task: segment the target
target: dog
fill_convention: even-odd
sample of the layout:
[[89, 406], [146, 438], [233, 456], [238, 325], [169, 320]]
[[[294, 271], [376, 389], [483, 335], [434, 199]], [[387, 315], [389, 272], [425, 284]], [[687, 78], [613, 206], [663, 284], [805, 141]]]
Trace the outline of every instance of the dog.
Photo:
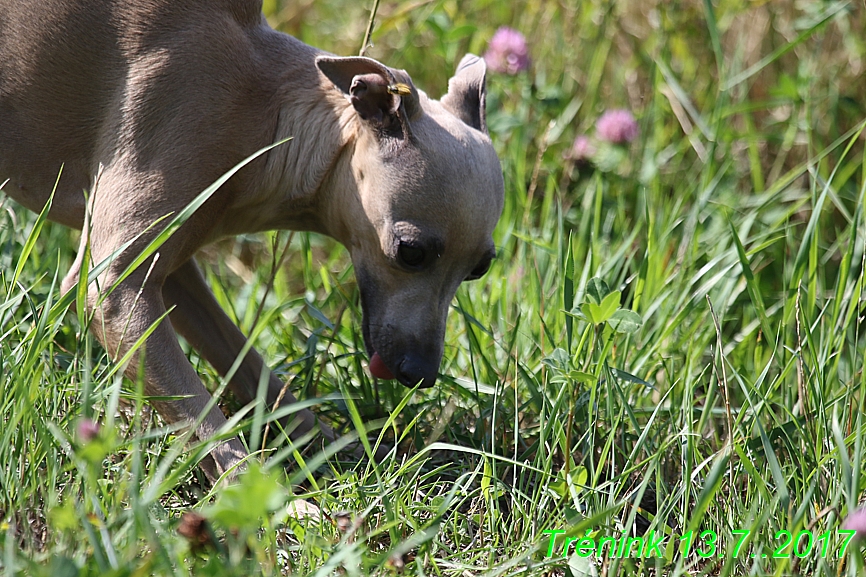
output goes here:
[[[278, 229], [318, 232], [333, 237], [348, 249], [357, 278], [363, 313], [363, 337], [373, 376], [396, 379], [407, 387], [434, 385], [442, 357], [447, 311], [460, 283], [483, 276], [496, 252], [491, 235], [503, 208], [504, 188], [501, 167], [486, 130], [484, 59], [466, 55], [439, 102], [416, 88], [408, 74], [366, 57], [335, 57], [270, 28], [261, 13], [261, 0], [44, 0], [38, 1], [0, 0], [0, 182], [6, 194], [33, 211], [42, 211], [51, 197], [48, 219], [83, 231], [77, 258], [61, 285], [64, 292], [77, 285], [83, 267], [111, 261], [86, 288], [87, 307], [93, 318], [90, 329], [115, 360], [152, 329], [125, 370], [131, 379], [143, 365], [145, 393], [165, 422], [194, 425], [194, 435], [203, 441], [216, 435], [227, 421], [212, 399], [177, 341], [178, 332], [224, 377], [245, 348], [246, 338], [219, 306], [193, 259], [198, 248], [231, 235]], [[125, 278], [123, 272], [165, 227], [164, 217], [177, 214], [230, 168], [269, 145], [291, 138], [246, 164], [199, 207], [150, 258]], [[248, 350], [228, 385], [243, 404], [254, 401], [265, 364], [259, 352]], [[248, 454], [238, 437], [216, 444], [202, 465], [211, 481], [235, 470]], [[273, 409], [296, 401], [277, 377], [268, 372], [266, 401]], [[296, 414], [295, 438], [318, 428], [326, 440], [336, 435], [306, 409]]]

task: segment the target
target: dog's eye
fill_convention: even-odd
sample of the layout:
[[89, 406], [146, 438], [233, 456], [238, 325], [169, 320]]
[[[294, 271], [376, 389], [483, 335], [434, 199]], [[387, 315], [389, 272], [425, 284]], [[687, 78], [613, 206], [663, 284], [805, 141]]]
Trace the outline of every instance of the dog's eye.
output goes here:
[[486, 258], [465, 278], [466, 281], [470, 281], [479, 279], [489, 270], [491, 262], [491, 258]]
[[425, 250], [419, 247], [401, 241], [398, 247], [397, 255], [399, 263], [404, 266], [410, 268], [417, 268], [424, 264], [426, 257]]

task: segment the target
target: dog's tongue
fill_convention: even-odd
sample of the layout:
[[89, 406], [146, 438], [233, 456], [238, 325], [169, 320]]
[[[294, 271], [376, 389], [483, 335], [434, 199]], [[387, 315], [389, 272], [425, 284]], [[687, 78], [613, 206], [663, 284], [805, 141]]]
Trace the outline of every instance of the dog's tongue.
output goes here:
[[390, 380], [395, 378], [394, 376], [387, 367], [378, 353], [374, 353], [370, 360], [369, 365], [370, 372], [374, 377], [385, 380]]

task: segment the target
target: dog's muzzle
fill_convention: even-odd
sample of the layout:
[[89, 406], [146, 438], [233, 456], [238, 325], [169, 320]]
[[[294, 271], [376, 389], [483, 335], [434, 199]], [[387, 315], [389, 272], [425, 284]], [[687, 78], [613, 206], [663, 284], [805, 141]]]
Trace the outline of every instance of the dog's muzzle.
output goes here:
[[398, 362], [393, 365], [393, 369], [386, 363], [378, 352], [374, 352], [370, 357], [369, 370], [373, 376], [384, 380], [395, 379], [407, 387], [413, 387], [420, 382], [420, 388], [428, 388], [435, 383], [438, 373], [438, 363], [434, 363], [418, 355], [408, 354], [400, 358]]
[[387, 379], [392, 378], [409, 387], [429, 388], [435, 384], [442, 355], [442, 347], [430, 342], [422, 342], [416, 334], [402, 332], [391, 324], [377, 325], [375, 331], [371, 330], [370, 315], [375, 313], [377, 303], [369, 298], [368, 288], [374, 286], [370, 278], [360, 267], [356, 267], [356, 273], [360, 290], [362, 310], [362, 333], [364, 344], [370, 360], [370, 371], [376, 378]]
[[430, 359], [426, 359], [420, 356], [409, 353], [402, 358], [399, 362], [395, 376], [402, 384], [408, 387], [414, 387], [420, 382], [420, 388], [429, 388], [435, 383], [438, 373], [439, 359], [434, 363]]

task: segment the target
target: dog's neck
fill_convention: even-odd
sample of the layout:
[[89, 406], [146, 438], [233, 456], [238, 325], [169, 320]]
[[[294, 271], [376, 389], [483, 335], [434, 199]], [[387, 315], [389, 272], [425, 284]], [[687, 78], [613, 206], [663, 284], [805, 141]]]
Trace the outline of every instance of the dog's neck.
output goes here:
[[320, 232], [342, 240], [340, 231], [333, 228], [333, 221], [328, 218], [329, 208], [346, 194], [351, 194], [351, 172], [346, 153], [354, 144], [357, 119], [351, 104], [325, 80], [320, 77], [313, 64], [312, 70], [305, 70], [301, 77], [309, 80], [316, 79], [302, 87], [294, 86], [282, 94], [272, 142], [291, 139], [267, 153], [266, 162], [256, 191], [248, 191], [234, 207], [233, 223], [226, 223], [227, 228], [243, 228], [243, 231], [231, 230], [232, 234], [278, 229]]

